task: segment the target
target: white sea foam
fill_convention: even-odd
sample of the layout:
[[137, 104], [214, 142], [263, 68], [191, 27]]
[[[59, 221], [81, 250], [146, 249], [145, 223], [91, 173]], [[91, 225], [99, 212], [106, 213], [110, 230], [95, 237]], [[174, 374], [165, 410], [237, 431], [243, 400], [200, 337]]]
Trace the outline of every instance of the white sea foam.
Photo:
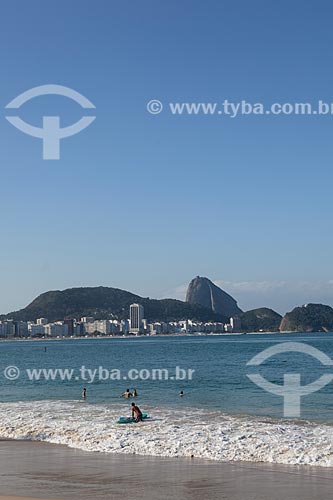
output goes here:
[[240, 461], [263, 462], [286, 464], [302, 464], [333, 467], [333, 427], [326, 425], [305, 424], [252, 417], [240, 417], [191, 409], [173, 410], [169, 409], [145, 408], [152, 417], [149, 421], [131, 425], [119, 425], [115, 423], [120, 415], [128, 415], [127, 405], [94, 405], [82, 402], [43, 401], [38, 402], [4, 403], [0, 404], [0, 438], [26, 439], [37, 440], [66, 445], [88, 451], [96, 451], [110, 453], [122, 453], [174, 457], [187, 457], [192, 456], [221, 461]]

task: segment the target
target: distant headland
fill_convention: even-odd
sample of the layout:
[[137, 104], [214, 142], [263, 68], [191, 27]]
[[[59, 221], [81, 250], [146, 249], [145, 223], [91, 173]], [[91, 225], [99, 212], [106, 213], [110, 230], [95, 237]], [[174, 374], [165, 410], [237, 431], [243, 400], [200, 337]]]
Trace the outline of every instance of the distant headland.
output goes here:
[[[41, 294], [23, 309], [6, 314], [0, 316], [0, 324], [11, 322], [34, 323], [39, 319], [47, 318], [48, 324], [74, 320], [79, 322], [81, 318], [89, 317], [97, 321], [104, 321], [116, 323], [128, 320], [131, 303], [142, 305], [147, 324], [169, 325], [187, 322], [188, 325], [193, 325], [193, 331], [200, 332], [200, 327], [204, 332], [208, 332], [211, 324], [212, 334], [221, 331], [254, 332], [321, 332], [333, 331], [333, 308], [327, 305], [317, 304], [309, 304], [297, 307], [283, 317], [271, 309], [264, 307], [243, 312], [234, 298], [216, 285], [209, 278], [197, 276], [190, 283], [188, 287], [185, 301], [173, 299], [164, 299], [160, 300], [142, 297], [127, 291], [116, 288], [106, 287], [89, 287], [73, 288], [60, 291], [51, 291]], [[168, 328], [161, 326], [162, 333], [168, 333]]]

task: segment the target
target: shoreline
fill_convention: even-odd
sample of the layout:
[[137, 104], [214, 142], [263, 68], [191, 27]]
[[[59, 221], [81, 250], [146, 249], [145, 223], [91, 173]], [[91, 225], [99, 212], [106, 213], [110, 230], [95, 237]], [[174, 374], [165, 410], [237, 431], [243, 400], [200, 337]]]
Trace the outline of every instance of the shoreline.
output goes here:
[[270, 500], [281, 500], [281, 485], [283, 485], [283, 495], [290, 500], [325, 500], [331, 496], [333, 481], [331, 470], [307, 466], [289, 466], [255, 463], [226, 462], [222, 463], [202, 459], [180, 458], [167, 458], [96, 453], [86, 452], [48, 443], [10, 440], [2, 440], [0, 444], [0, 500], [19, 498], [24, 499], [37, 499], [86, 500], [111, 498], [115, 500], [128, 500], [138, 498], [171, 500], [181, 498], [195, 500], [206, 498], [217, 500], [224, 498], [230, 500], [266, 498]]
[[57, 337], [49, 337], [41, 338], [37, 337], [17, 338], [0, 338], [0, 342], [14, 342], [53, 341], [85, 340], [117, 339], [125, 339], [160, 338], [164, 338], [203, 337], [233, 337], [259, 335], [296, 335], [294, 336], [302, 335], [331, 334], [332, 332], [282, 332], [276, 331], [274, 332], [248, 332], [226, 333], [202, 333], [180, 334], [172, 334], [138, 335], [109, 335], [89, 336], [79, 336]]
[[158, 410], [152, 407], [144, 408], [152, 417], [147, 423], [133, 427], [117, 425], [118, 416], [123, 414], [124, 406], [120, 404], [111, 406], [99, 405], [82, 405], [80, 401], [42, 401], [32, 403], [3, 403], [2, 408], [1, 436], [3, 440], [26, 441], [37, 444], [55, 444], [67, 447], [73, 450], [94, 454], [150, 457], [159, 459], [192, 458], [221, 464], [230, 463], [240, 463], [250, 465], [255, 463], [315, 468], [319, 470], [332, 470], [333, 465], [332, 432], [332, 425], [323, 423], [291, 420], [285, 421], [264, 417], [237, 416], [228, 414], [220, 414], [216, 422], [216, 411], [204, 418], [201, 410], [175, 412], [171, 410]]

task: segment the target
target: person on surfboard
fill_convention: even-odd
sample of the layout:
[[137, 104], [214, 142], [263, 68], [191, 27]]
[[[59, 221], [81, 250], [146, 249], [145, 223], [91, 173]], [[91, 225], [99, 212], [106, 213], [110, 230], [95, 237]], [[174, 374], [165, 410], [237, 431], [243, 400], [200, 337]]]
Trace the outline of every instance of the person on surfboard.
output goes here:
[[142, 413], [139, 407], [133, 403], [132, 404], [132, 418], [135, 418], [135, 422], [137, 423], [143, 421], [142, 414]]

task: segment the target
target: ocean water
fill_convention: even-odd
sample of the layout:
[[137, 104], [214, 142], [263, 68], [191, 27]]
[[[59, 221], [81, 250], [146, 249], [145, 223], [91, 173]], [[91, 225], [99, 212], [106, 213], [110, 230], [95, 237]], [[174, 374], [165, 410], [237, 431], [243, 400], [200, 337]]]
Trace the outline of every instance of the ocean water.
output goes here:
[[[314, 347], [333, 358], [333, 334], [288, 334], [236, 335], [179, 337], [92, 339], [53, 341], [8, 341], [0, 343], [0, 438], [32, 439], [49, 441], [92, 451], [144, 454], [166, 456], [191, 456], [222, 460], [238, 460], [333, 466], [333, 381], [317, 392], [302, 397], [300, 418], [284, 418], [283, 413], [283, 398], [269, 393], [256, 386], [246, 375], [257, 372], [274, 384], [282, 384], [285, 373], [300, 373], [302, 386], [314, 382], [322, 375], [332, 373], [333, 369], [307, 354], [288, 352], [274, 355], [260, 366], [247, 366], [248, 361], [263, 350], [283, 342], [297, 342]], [[137, 404], [151, 416], [150, 420], [138, 425], [116, 425], [119, 416], [129, 416], [131, 402], [118, 397], [127, 388], [138, 390]], [[30, 380], [27, 370], [64, 369], [74, 370], [71, 380], [61, 380], [59, 375], [53, 380]], [[128, 380], [128, 371], [133, 369], [147, 373], [160, 368], [169, 370], [169, 380]], [[176, 366], [194, 371], [191, 380], [174, 380]], [[20, 376], [15, 380], [10, 380], [3, 375], [8, 365], [20, 369]], [[121, 375], [121, 380], [98, 380], [99, 366], [105, 379], [106, 370]], [[82, 380], [82, 366], [96, 373], [93, 383], [85, 371], [86, 380]], [[87, 387], [87, 400], [81, 400], [82, 387]], [[6, 373], [15, 378], [18, 373], [15, 369]], [[179, 398], [180, 390], [184, 391], [185, 397]]]

